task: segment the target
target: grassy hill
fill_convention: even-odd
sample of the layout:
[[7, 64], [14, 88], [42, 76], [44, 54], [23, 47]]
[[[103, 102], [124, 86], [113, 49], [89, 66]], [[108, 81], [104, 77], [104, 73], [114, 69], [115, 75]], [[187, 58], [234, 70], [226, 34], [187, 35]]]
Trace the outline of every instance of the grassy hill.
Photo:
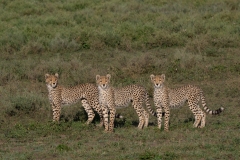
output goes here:
[[[236, 0], [198, 0], [194, 1], [184, 0], [139, 0], [129, 1], [121, 0], [103, 1], [71, 0], [65, 1], [43, 0], [1, 0], [0, 5], [0, 99], [0, 159], [128, 159], [238, 159], [240, 147], [239, 131], [240, 131], [239, 111], [240, 103], [240, 52], [240, 2]], [[146, 87], [152, 99], [153, 89], [150, 79], [150, 74], [166, 74], [167, 85], [172, 88], [187, 84], [194, 84], [199, 86], [203, 89], [209, 108], [214, 109], [221, 107], [226, 108], [220, 116], [213, 116], [207, 115], [207, 123], [205, 129], [196, 129], [192, 128], [194, 118], [187, 105], [179, 109], [171, 110], [170, 127], [169, 133], [158, 129], [156, 118], [150, 116], [150, 126], [145, 130], [137, 130], [138, 117], [132, 107], [116, 110], [126, 118], [122, 120], [116, 119], [115, 132], [111, 135], [94, 125], [99, 123], [98, 116], [90, 126], [85, 125], [86, 115], [80, 103], [75, 105], [63, 108], [60, 124], [52, 124], [51, 108], [47, 96], [47, 90], [44, 79], [45, 73], [56, 73], [60, 74], [60, 85], [69, 86], [87, 82], [95, 83], [95, 74], [104, 75], [108, 73], [112, 75], [112, 82], [114, 86], [119, 87], [131, 84], [140, 84]]]

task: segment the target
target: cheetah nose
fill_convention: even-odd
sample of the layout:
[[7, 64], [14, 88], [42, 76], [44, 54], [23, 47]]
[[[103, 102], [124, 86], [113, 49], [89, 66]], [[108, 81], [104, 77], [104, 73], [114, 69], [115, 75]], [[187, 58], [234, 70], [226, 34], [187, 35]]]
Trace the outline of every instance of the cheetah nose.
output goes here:
[[103, 84], [103, 88], [104, 87], [107, 85]]

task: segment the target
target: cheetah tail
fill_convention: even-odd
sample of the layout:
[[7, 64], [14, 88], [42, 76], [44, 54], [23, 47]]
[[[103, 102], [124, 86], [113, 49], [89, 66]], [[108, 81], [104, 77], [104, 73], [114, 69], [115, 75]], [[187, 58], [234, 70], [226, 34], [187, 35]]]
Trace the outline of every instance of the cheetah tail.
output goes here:
[[155, 111], [151, 109], [150, 100], [149, 102], [149, 97], [148, 93], [146, 93], [145, 98], [145, 100], [146, 106], [148, 110], [153, 116], [157, 117], [157, 115]]
[[208, 113], [212, 115], [217, 115], [221, 113], [224, 109], [223, 107], [220, 108], [216, 110], [212, 110], [207, 107], [206, 103], [205, 98], [202, 91], [201, 92], [201, 97], [203, 109], [204, 109], [206, 113]]

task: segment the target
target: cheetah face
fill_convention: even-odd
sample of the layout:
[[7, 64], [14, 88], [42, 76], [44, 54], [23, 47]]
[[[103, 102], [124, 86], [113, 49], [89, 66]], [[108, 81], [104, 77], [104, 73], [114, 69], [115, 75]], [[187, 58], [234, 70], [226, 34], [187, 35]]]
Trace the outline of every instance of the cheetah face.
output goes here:
[[164, 74], [160, 75], [156, 75], [156, 76], [152, 74], [150, 77], [152, 82], [153, 83], [155, 88], [160, 88], [163, 84], [165, 80], [165, 75]]
[[105, 76], [96, 75], [96, 81], [97, 85], [103, 89], [107, 89], [109, 87], [111, 75], [109, 74], [108, 74]]
[[59, 76], [57, 72], [55, 75], [53, 75], [45, 74], [45, 77], [46, 85], [51, 88], [55, 88], [57, 86], [58, 78]]

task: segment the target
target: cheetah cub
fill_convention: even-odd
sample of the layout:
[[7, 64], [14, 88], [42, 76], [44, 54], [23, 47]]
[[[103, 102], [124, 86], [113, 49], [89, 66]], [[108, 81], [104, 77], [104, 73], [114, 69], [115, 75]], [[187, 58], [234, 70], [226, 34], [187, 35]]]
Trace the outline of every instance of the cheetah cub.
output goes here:
[[[105, 76], [96, 75], [96, 82], [98, 87], [99, 93], [99, 101], [102, 107], [103, 107], [104, 121], [105, 131], [109, 131], [112, 132], [114, 127], [114, 121], [116, 110], [116, 108], [121, 107], [127, 107], [131, 102], [133, 107], [136, 111], [138, 115], [139, 119], [139, 123], [138, 128], [141, 129], [148, 126], [149, 115], [145, 110], [143, 106], [143, 102], [146, 105], [149, 111], [152, 115], [156, 115], [156, 114], [151, 108], [149, 100], [149, 96], [145, 88], [141, 86], [137, 85], [130, 85], [120, 88], [115, 88], [111, 86], [110, 81], [111, 76], [112, 75], [108, 74]], [[108, 121], [108, 118], [108, 112], [110, 112], [110, 117]], [[107, 122], [110, 121], [109, 123]]]
[[[219, 114], [220, 113], [225, 109], [222, 107], [214, 111], [211, 110], [207, 107], [202, 89], [196, 86], [192, 85], [188, 85], [173, 89], [171, 89], [164, 85], [165, 79], [165, 74], [159, 75], [153, 75], [153, 74], [149, 76], [151, 80], [154, 85], [154, 103], [156, 107], [156, 109], [158, 120], [158, 128], [161, 129], [162, 115], [162, 108], [165, 112], [165, 117], [164, 130], [168, 131], [169, 127], [169, 122], [170, 112], [169, 107], [173, 108], [174, 107], [181, 107], [186, 102], [187, 102], [190, 109], [193, 113], [195, 117], [195, 121], [193, 125], [193, 127], [198, 127], [202, 128], [205, 127], [206, 114], [205, 113], [205, 112], [210, 114], [215, 115]], [[205, 111], [203, 112], [199, 105], [200, 101], [201, 101], [202, 106]]]
[[65, 87], [58, 85], [59, 74], [58, 76], [57, 72], [55, 75], [45, 74], [45, 78], [46, 84], [49, 94], [48, 93], [49, 100], [51, 104], [53, 112], [53, 121], [59, 121], [60, 118], [61, 108], [62, 105], [69, 105], [79, 102], [77, 101], [81, 101], [84, 108], [88, 115], [88, 119], [86, 123], [88, 124], [92, 122], [94, 118], [95, 115], [93, 109], [99, 114], [100, 118], [100, 125], [98, 126], [103, 126], [103, 116], [101, 108], [99, 104], [98, 98], [99, 96], [97, 87], [93, 84], [85, 83], [87, 84], [81, 84], [76, 86], [70, 87]]

